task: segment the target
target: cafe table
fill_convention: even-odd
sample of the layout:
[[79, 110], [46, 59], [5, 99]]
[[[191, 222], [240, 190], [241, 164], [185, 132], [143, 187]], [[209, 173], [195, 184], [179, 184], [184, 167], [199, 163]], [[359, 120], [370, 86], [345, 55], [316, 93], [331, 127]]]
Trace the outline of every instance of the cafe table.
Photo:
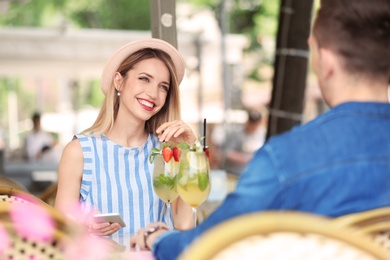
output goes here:
[[130, 247], [130, 235], [123, 235], [125, 236], [118, 238], [120, 239], [112, 239], [106, 238], [105, 240], [111, 249], [112, 254], [111, 255], [109, 259], [110, 260], [155, 260], [155, 257], [153, 255], [151, 251], [143, 250], [136, 248], [137, 249], [131, 248]]

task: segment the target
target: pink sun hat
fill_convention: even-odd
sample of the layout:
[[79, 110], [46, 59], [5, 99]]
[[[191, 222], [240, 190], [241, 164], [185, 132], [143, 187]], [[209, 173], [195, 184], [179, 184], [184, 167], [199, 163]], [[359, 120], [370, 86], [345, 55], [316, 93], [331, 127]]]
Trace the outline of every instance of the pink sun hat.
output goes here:
[[119, 66], [126, 58], [137, 51], [145, 48], [149, 48], [158, 49], [163, 51], [167, 53], [171, 58], [174, 64], [176, 70], [179, 86], [184, 76], [185, 70], [184, 61], [182, 56], [174, 46], [163, 40], [154, 38], [148, 38], [144, 39], [133, 41], [126, 44], [117, 50], [111, 57], [106, 64], [103, 71], [101, 79], [101, 88], [105, 96], [112, 82], [113, 77]]

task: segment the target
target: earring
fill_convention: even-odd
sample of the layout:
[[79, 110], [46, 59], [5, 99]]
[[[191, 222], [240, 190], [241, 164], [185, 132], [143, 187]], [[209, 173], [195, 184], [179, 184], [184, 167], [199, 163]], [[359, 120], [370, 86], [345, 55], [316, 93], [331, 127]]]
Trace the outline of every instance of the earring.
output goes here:
[[120, 96], [120, 92], [117, 92], [117, 96]]

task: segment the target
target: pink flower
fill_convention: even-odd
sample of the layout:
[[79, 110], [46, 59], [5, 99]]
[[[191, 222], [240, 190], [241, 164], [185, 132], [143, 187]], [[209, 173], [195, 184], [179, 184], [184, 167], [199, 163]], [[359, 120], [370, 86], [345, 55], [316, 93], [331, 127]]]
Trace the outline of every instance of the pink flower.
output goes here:
[[87, 233], [83, 233], [73, 239], [72, 243], [68, 244], [65, 249], [65, 259], [84, 260], [106, 259], [111, 252], [109, 245], [101, 238], [92, 236]]
[[28, 202], [20, 202], [11, 204], [12, 205], [10, 214], [15, 227], [16, 232], [18, 232], [20, 236], [40, 241], [50, 241], [53, 237], [55, 227], [55, 223], [49, 214], [42, 206], [33, 204]]

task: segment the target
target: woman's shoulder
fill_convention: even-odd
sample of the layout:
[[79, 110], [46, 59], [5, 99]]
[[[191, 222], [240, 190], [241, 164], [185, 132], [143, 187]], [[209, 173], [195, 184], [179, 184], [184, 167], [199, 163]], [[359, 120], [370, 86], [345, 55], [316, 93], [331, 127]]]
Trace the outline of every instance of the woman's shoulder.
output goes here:
[[77, 139], [80, 143], [83, 146], [88, 144], [92, 144], [93, 142], [97, 142], [102, 141], [103, 137], [103, 135], [96, 135], [92, 133], [80, 133], [82, 134], [78, 134], [74, 135], [74, 139]]
[[77, 139], [74, 139], [68, 143], [64, 148], [62, 157], [69, 157], [76, 158], [80, 156], [82, 157], [82, 149], [80, 143]]

